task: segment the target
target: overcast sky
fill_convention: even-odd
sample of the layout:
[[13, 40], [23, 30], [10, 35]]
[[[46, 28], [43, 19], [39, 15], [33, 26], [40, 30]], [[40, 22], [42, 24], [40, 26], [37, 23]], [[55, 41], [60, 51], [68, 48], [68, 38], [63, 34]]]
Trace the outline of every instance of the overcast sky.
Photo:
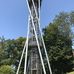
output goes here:
[[[0, 0], [0, 36], [3, 36], [7, 39], [17, 38], [21, 36], [26, 37], [27, 29], [27, 25], [28, 11], [27, 7], [26, 0]], [[66, 11], [64, 12], [69, 12], [74, 10], [74, 0], [43, 0], [41, 10], [41, 28], [42, 28], [48, 25], [48, 23], [52, 21], [54, 19], [55, 15], [59, 13], [59, 12]]]

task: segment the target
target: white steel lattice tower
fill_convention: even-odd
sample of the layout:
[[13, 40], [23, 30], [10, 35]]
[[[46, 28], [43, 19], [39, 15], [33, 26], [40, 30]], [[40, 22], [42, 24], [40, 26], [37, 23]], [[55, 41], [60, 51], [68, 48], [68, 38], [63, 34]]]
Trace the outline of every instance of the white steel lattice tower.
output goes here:
[[[40, 27], [40, 9], [42, 0], [26, 0], [29, 12], [28, 25], [27, 39], [25, 43], [25, 44], [21, 57], [18, 68], [16, 74], [19, 74], [19, 71], [23, 57], [23, 56], [25, 52], [25, 61], [24, 70], [24, 74], [44, 74], [42, 73], [46, 74], [46, 71], [44, 61], [45, 60], [47, 61], [48, 66], [50, 73], [48, 74], [52, 74], [52, 73], [48, 57], [46, 49], [43, 38], [42, 33]], [[45, 56], [46, 60], [45, 58], [44, 60], [44, 55], [45, 53]]]
[[[30, 25], [29, 29], [30, 27], [30, 33], [29, 46], [30, 47], [29, 51], [29, 55], [30, 55], [28, 59], [28, 63], [27, 70], [28, 68], [27, 73], [28, 74], [42, 74], [42, 68], [39, 56], [37, 44], [35, 36], [34, 29], [32, 23], [33, 25], [32, 20], [30, 15], [29, 19], [30, 17], [30, 22], [29, 27]], [[41, 47], [40, 36], [39, 30], [39, 26], [37, 18], [38, 16], [39, 19], [39, 4], [38, 0], [34, 0], [33, 2], [32, 1], [33, 0], [28, 0], [28, 1], [30, 8], [33, 19], [34, 24], [36, 32], [38, 39], [40, 47]], [[33, 3], [34, 2], [35, 7], [37, 12], [37, 16], [36, 18], [36, 16], [34, 8]]]

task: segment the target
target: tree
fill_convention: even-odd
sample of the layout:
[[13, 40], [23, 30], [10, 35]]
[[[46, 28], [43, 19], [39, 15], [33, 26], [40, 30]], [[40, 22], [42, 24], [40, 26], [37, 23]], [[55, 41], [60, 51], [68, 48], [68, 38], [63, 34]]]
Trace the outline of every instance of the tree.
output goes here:
[[22, 51], [24, 47], [25, 41], [26, 39], [22, 37], [17, 38], [19, 39], [13, 40], [15, 39], [11, 40], [7, 40], [6, 43], [7, 44], [6, 47], [6, 51], [8, 55], [8, 58], [12, 59], [11, 60], [11, 65], [15, 65], [15, 67], [17, 67], [21, 56]]
[[[12, 64], [15, 68], [15, 71], [17, 69], [21, 55], [25, 42], [26, 39], [22, 37], [18, 37], [20, 38], [10, 40], [10, 39], [3, 41], [3, 39], [1, 37], [0, 46], [1, 47], [0, 49], [1, 53], [0, 51], [0, 66], [7, 65], [11, 66]], [[23, 66], [20, 67], [23, 68]], [[23, 62], [24, 64], [24, 61]]]
[[5, 39], [2, 35], [2, 37], [0, 37], [0, 65], [2, 65], [2, 61], [6, 59], [5, 48]]
[[12, 69], [12, 67], [8, 65], [4, 65], [0, 67], [0, 74], [15, 74], [14, 69]]
[[70, 27], [71, 23], [70, 25], [69, 20], [67, 20], [69, 16], [68, 14], [61, 12], [63, 13], [61, 13], [56, 17], [54, 18], [56, 19], [45, 28], [43, 30], [44, 34], [44, 38], [46, 46], [48, 53], [52, 68], [53, 72], [53, 74], [63, 74], [67, 72], [68, 71], [72, 70], [72, 41], [70, 36], [71, 32]]

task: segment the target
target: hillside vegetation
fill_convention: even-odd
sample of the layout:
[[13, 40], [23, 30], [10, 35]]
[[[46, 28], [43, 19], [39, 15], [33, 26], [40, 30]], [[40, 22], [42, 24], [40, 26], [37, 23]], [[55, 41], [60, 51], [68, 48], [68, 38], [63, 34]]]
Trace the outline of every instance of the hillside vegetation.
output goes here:
[[[55, 17], [52, 23], [48, 23], [50, 24], [44, 28], [43, 31], [43, 35], [45, 43], [47, 49], [48, 55], [50, 62], [53, 73], [54, 74], [65, 74], [72, 71], [74, 65], [73, 61], [72, 50], [72, 44], [73, 34], [71, 28], [72, 26], [73, 28], [74, 20], [74, 12], [69, 13], [61, 12], [60, 14]], [[1, 37], [0, 40], [0, 74], [15, 74], [18, 66], [21, 55], [25, 42], [26, 38], [20, 37], [16, 39], [9, 39], [7, 40], [3, 37]], [[24, 60], [25, 59], [23, 59], [21, 67], [20, 72], [19, 74], [23, 74]], [[46, 67], [47, 71], [47, 74], [49, 74], [48, 67]]]

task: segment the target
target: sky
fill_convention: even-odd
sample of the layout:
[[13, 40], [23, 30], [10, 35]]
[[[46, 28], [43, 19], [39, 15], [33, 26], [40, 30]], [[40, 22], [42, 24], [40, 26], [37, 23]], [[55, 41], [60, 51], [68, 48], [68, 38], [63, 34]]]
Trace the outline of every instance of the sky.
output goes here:
[[[26, 37], [27, 33], [27, 28], [28, 24], [27, 26], [28, 20], [28, 10], [26, 2], [26, 0], [0, 0], [0, 36], [3, 36], [7, 39], [15, 39], [19, 37]], [[74, 0], [44, 0], [42, 1], [41, 12], [41, 29], [48, 25], [51, 21], [52, 22], [55, 16], [56, 15], [60, 13], [58, 12], [66, 11], [64, 12], [69, 12], [74, 11]]]

